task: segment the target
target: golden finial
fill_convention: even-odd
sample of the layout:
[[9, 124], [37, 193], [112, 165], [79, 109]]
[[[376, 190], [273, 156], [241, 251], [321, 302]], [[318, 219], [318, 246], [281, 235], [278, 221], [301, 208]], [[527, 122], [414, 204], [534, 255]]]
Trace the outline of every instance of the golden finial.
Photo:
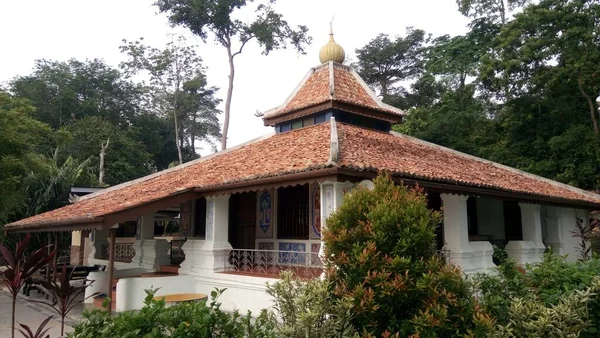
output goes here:
[[329, 42], [321, 48], [319, 55], [320, 62], [323, 64], [332, 61], [340, 63], [343, 63], [345, 59], [345, 53], [343, 48], [338, 44], [334, 41], [332, 24], [334, 19], [333, 16], [330, 22], [330, 34]]

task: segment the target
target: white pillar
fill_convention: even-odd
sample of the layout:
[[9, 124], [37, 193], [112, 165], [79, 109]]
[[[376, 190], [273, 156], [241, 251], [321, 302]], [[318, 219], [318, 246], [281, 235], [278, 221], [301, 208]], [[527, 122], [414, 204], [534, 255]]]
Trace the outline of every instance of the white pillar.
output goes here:
[[519, 203], [519, 206], [521, 210], [521, 217], [523, 240], [521, 241], [511, 241], [507, 243], [505, 249], [509, 257], [514, 259], [517, 264], [534, 264], [542, 261], [545, 248], [542, 238], [541, 215], [541, 209], [540, 205], [533, 204]]
[[444, 235], [445, 244], [444, 249], [448, 251], [450, 263], [457, 265], [466, 273], [477, 271], [478, 267], [473, 265], [471, 261], [474, 256], [474, 251], [469, 242], [468, 230], [467, 203], [468, 196], [447, 194], [441, 194], [443, 205], [443, 213]]
[[229, 252], [233, 249], [228, 240], [229, 228], [229, 195], [223, 195], [221, 196], [212, 196], [206, 198], [206, 233], [205, 240], [188, 240], [183, 247], [186, 257], [179, 270], [181, 274], [201, 275], [203, 271], [217, 272], [225, 270], [225, 266], [228, 262]]
[[167, 265], [171, 262], [168, 253], [170, 249], [170, 243], [164, 239], [154, 240], [154, 212], [142, 215], [138, 221], [138, 227], [136, 235], [136, 240], [134, 244], [134, 249], [135, 253], [131, 263], [132, 267], [141, 267], [148, 271], [154, 271], [159, 270], [161, 265]]
[[319, 256], [323, 261], [324, 257], [325, 244], [322, 239], [322, 235], [327, 227], [326, 221], [329, 216], [342, 204], [345, 192], [345, 191], [353, 186], [353, 184], [349, 182], [324, 182], [320, 184], [320, 189], [321, 197], [320, 195], [321, 206], [321, 240], [319, 252]]
[[563, 227], [561, 223], [561, 212], [560, 208], [551, 206], [547, 206], [542, 209], [545, 210], [544, 220], [546, 227], [546, 234], [545, 243], [550, 247], [551, 247], [554, 253], [560, 255], [565, 255], [566, 253], [564, 248]]

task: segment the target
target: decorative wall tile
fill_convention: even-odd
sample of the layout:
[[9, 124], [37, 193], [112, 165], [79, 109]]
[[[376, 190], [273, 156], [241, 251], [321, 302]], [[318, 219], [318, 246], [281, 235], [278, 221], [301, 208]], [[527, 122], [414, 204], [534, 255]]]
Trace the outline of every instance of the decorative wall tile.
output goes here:
[[260, 193], [258, 200], [258, 226], [256, 232], [256, 238], [273, 238], [273, 228], [272, 224], [273, 218], [273, 195], [271, 190], [265, 190]]
[[[297, 243], [279, 242], [279, 250], [287, 252], [279, 252], [279, 262], [281, 263], [302, 265], [306, 264], [307, 253], [306, 252], [306, 243]], [[294, 250], [296, 252], [290, 252]]]
[[275, 248], [274, 243], [272, 242], [259, 242], [258, 245], [258, 249], [261, 250], [274, 250]]
[[310, 224], [311, 224], [310, 237], [312, 239], [321, 239], [321, 190], [319, 184], [314, 184], [311, 190], [310, 201], [310, 213], [311, 217]]

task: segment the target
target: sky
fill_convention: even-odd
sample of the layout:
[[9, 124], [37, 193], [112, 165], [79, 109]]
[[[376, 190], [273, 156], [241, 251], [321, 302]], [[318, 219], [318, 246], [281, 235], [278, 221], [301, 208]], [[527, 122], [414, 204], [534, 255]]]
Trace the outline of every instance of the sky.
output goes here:
[[[345, 49], [347, 59], [355, 59], [355, 49], [360, 48], [381, 33], [403, 36], [408, 26], [424, 30], [434, 36], [464, 34], [467, 30], [468, 20], [458, 12], [455, 0], [278, 0], [274, 7], [292, 25], [306, 25], [313, 40], [303, 56], [292, 49], [274, 51], [265, 57], [256, 43], [246, 46], [242, 54], [236, 58], [236, 71], [229, 132], [228, 148], [270, 132], [272, 128], [263, 126], [262, 120], [254, 115], [257, 111], [262, 112], [282, 104], [312, 66], [319, 66], [318, 51], [328, 41], [329, 23], [334, 17], [333, 26], [336, 41]], [[135, 40], [143, 36], [146, 44], [163, 48], [171, 33], [187, 35], [189, 43], [198, 44], [197, 51], [203, 58], [209, 84], [220, 88], [218, 95], [224, 102], [226, 93], [229, 68], [225, 49], [211, 40], [204, 43], [183, 28], [170, 26], [166, 16], [159, 13], [152, 0], [5, 0], [0, 2], [0, 84], [5, 83], [16, 76], [31, 74], [35, 60], [42, 58], [63, 61], [73, 58], [81, 60], [99, 58], [116, 67], [126, 57], [118, 51], [123, 39]], [[251, 7], [235, 15], [243, 21], [251, 22], [254, 6], [251, 2]], [[206, 154], [209, 148], [200, 152]]]

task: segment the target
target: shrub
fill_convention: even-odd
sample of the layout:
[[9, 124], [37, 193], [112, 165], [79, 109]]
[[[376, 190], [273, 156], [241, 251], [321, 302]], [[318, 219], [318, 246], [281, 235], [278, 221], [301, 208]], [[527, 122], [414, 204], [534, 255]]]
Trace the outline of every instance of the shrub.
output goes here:
[[347, 298], [352, 301], [353, 325], [366, 336], [386, 336], [391, 334], [402, 337], [454, 337], [466, 335], [485, 336], [492, 324], [492, 320], [478, 309], [470, 287], [463, 279], [460, 270], [446, 264], [436, 251], [435, 229], [440, 219], [439, 213], [427, 209], [426, 196], [421, 190], [394, 185], [389, 177], [381, 176], [375, 180], [373, 190], [359, 189], [346, 196], [340, 208], [329, 217], [324, 235], [326, 255], [328, 262], [327, 277], [332, 282], [334, 294], [341, 299]]
[[275, 338], [274, 327], [275, 323], [273, 315], [264, 310], [257, 318], [252, 318], [250, 312], [245, 315], [241, 315], [236, 311], [229, 313], [222, 311], [217, 300], [223, 290], [212, 291], [211, 297], [212, 301], [208, 304], [202, 302], [184, 303], [169, 307], [164, 306], [166, 302], [153, 300], [154, 292], [148, 290], [144, 307], [138, 311], [129, 311], [110, 316], [106, 311], [98, 310], [84, 313], [84, 320], [74, 327], [74, 331], [67, 336], [75, 338], [144, 337], [163, 338], [161, 337], [182, 338], [244, 337], [251, 338]]
[[[597, 276], [600, 271], [600, 259], [594, 258], [585, 261], [567, 262], [564, 257], [550, 253], [545, 254], [544, 259], [539, 265], [534, 266], [528, 265], [522, 273], [513, 260], [508, 260], [498, 267], [498, 276], [480, 275], [475, 277], [476, 288], [480, 296], [483, 308], [491, 314], [497, 320], [498, 330], [507, 334], [508, 327], [514, 332], [523, 334], [536, 325], [533, 321], [524, 318], [539, 316], [539, 323], [546, 323], [553, 326], [557, 331], [553, 332], [546, 331], [545, 337], [562, 337], [558, 332], [571, 336], [576, 333], [578, 337], [598, 337], [600, 325], [600, 299], [597, 294], [600, 283]], [[577, 302], [581, 302], [581, 306], [574, 306]]]
[[337, 337], [342, 338], [355, 336], [354, 329], [350, 323], [351, 315], [351, 305], [347, 299], [335, 299], [330, 292], [330, 283], [317, 279], [305, 280], [293, 279], [291, 272], [282, 272], [280, 281], [272, 285], [267, 284], [267, 291], [274, 299], [274, 308], [280, 320], [276, 328], [277, 337], [294, 338], [322, 338]]

